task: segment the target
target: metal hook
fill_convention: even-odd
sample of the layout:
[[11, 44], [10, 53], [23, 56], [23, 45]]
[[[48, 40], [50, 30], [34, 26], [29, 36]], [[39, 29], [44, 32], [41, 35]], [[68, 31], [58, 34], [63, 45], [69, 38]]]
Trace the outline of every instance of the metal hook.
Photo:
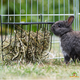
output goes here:
[[42, 21], [42, 14], [40, 14], [39, 16], [39, 20], [41, 16], [41, 23]]

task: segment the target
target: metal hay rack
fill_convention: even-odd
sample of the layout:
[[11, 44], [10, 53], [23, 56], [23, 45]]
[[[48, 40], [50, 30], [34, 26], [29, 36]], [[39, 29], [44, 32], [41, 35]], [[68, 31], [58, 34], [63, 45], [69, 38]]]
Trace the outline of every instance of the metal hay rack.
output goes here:
[[[37, 61], [41, 59], [42, 57], [42, 53], [46, 50], [48, 49], [50, 52], [52, 45], [51, 46], [52, 42], [52, 39], [49, 40], [49, 38], [53, 38], [52, 37], [50, 34], [50, 27], [53, 23], [54, 25], [54, 22], [42, 22], [42, 14], [41, 17], [41, 22], [26, 22], [18, 23], [10, 22], [12, 23], [8, 22], [2, 22], [2, 18], [1, 21], [1, 49], [2, 59], [3, 61], [9, 59], [10, 57], [10, 60], [16, 60], [14, 59], [19, 60], [17, 59], [22, 60], [24, 56], [27, 62], [27, 59], [31, 61], [35, 61], [33, 60]], [[44, 55], [44, 56], [48, 55], [48, 53]], [[7, 56], [7, 59], [5, 59], [6, 57], [4, 56]], [[13, 56], [13, 58], [12, 58], [9, 56]], [[5, 44], [6, 41], [6, 46], [4, 46]], [[5, 55], [4, 52], [7, 52]], [[20, 48], [15, 47], [17, 46]], [[4, 29], [4, 34], [3, 32]], [[1, 18], [1, 14], [0, 16]], [[41, 36], [41, 40], [40, 38]], [[20, 56], [19, 54], [20, 52]], [[47, 36], [49, 37], [46, 37]], [[49, 46], [51, 47], [48, 47]], [[36, 57], [33, 57], [34, 56]]]

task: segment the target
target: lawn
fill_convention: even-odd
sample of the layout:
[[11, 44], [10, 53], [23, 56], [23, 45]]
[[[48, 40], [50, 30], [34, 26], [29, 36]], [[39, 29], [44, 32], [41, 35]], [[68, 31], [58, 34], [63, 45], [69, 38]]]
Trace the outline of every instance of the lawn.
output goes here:
[[[76, 80], [80, 80], [80, 64], [78, 63], [74, 64], [72, 61], [69, 65], [65, 65], [67, 64], [63, 63], [63, 59], [57, 60], [59, 59], [56, 59], [52, 60], [46, 60], [41, 63], [42, 64], [37, 63], [31, 64], [33, 63], [23, 63], [25, 64], [21, 63], [15, 63], [15, 62], [11, 64], [7, 65], [3, 64], [5, 63], [0, 63], [0, 78], [1, 78], [0, 80], [2, 79], [3, 80], [23, 80], [21, 79], [26, 80], [34, 80], [32, 79], [41, 80], [65, 80], [63, 79], [68, 80], [73, 80], [71, 79]], [[76, 72], [78, 77], [69, 77], [74, 75], [71, 74], [74, 72]]]

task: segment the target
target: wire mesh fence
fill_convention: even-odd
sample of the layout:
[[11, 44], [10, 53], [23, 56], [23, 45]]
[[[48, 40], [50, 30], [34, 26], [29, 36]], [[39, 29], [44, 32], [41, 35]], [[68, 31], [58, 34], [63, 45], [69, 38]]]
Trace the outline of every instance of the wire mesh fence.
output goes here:
[[[2, 19], [2, 23], [11, 23], [13, 24], [13, 28], [12, 30], [9, 24], [6, 25], [6, 26], [3, 24], [1, 24], [3, 27], [2, 33], [6, 35], [11, 35], [11, 30], [14, 31], [15, 29], [15, 25], [12, 23], [21, 23], [21, 25], [25, 23], [26, 23], [25, 28], [23, 29], [28, 30], [29, 30], [29, 28], [27, 24], [29, 22], [33, 23], [34, 22], [53, 22], [53, 23], [59, 20], [63, 20], [67, 19], [68, 16], [72, 15], [76, 16], [75, 17], [73, 25], [73, 29], [76, 30], [80, 30], [79, 21], [80, 20], [79, 17], [80, 13], [79, 12], [79, 8], [80, 4], [79, 6], [80, 1], [78, 0], [16, 0], [18, 1], [14, 0], [0, 0], [0, 12]], [[48, 57], [51, 58], [59, 58], [57, 59], [63, 58], [63, 57], [60, 46], [60, 41], [58, 37], [56, 37], [53, 33], [52, 40], [52, 47], [51, 51], [47, 52], [48, 53], [53, 57]], [[37, 27], [35, 28], [32, 24], [31, 26], [31, 31], [37, 32], [35, 31], [37, 31]], [[50, 32], [50, 27], [48, 24], [48, 29]], [[43, 17], [39, 19], [40, 14]], [[7, 26], [7, 30], [6, 28]]]

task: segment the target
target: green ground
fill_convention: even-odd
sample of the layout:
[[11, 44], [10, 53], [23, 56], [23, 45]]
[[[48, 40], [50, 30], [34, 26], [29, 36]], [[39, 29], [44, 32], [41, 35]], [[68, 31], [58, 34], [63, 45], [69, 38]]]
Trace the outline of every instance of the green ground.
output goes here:
[[[23, 79], [26, 80], [31, 80], [35, 79], [42, 80], [65, 80], [63, 79], [68, 80], [73, 80], [71, 79], [76, 80], [80, 80], [80, 64], [78, 63], [74, 64], [73, 62], [68, 65], [65, 65], [63, 62], [63, 60], [54, 59], [56, 60], [48, 60], [42, 63], [43, 64], [35, 63], [36, 64], [29, 63], [25, 64], [24, 62], [24, 64], [18, 63], [20, 64], [15, 63], [7, 65], [0, 63], [0, 78], [3, 80], [10, 80], [8, 79], [13, 80], [11, 79], [16, 80], [14, 79], [19, 80]], [[71, 77], [73, 72], [76, 72], [78, 77]]]

